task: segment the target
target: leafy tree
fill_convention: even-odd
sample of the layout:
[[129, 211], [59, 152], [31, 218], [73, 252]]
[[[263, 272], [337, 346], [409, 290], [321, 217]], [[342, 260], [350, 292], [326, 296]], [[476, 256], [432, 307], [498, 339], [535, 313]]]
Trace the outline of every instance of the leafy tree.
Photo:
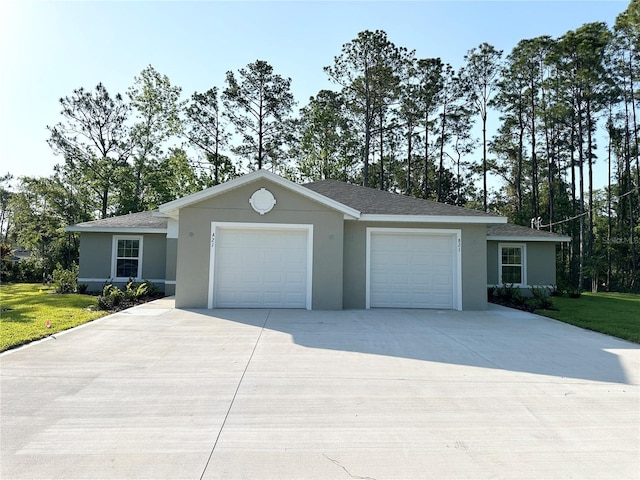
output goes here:
[[373, 32], [366, 30], [358, 34], [357, 38], [343, 45], [341, 54], [335, 57], [333, 66], [323, 67], [330, 79], [342, 87], [342, 93], [350, 107], [364, 140], [362, 155], [363, 163], [363, 184], [368, 187], [372, 136], [376, 120], [380, 121], [380, 134], [384, 127], [383, 122], [386, 109], [398, 96], [399, 75], [405, 58], [408, 52], [395, 46], [387, 37], [386, 33], [380, 29]]
[[223, 104], [225, 108], [225, 114], [235, 128], [242, 141], [233, 151], [250, 161], [250, 165], [262, 169], [264, 165], [271, 163], [272, 168], [276, 168], [281, 156], [280, 151], [284, 138], [284, 127], [291, 114], [295, 101], [290, 89], [291, 80], [274, 73], [273, 67], [263, 60], [257, 60], [238, 70], [238, 78], [232, 71], [228, 71], [226, 77], [227, 86], [222, 94]]
[[64, 230], [66, 226], [91, 219], [83, 209], [83, 200], [72, 193], [69, 186], [63, 182], [59, 175], [55, 174], [49, 178], [21, 177], [18, 187], [18, 191], [10, 199], [14, 225], [12, 238], [15, 244], [22, 246], [30, 250], [42, 265], [45, 272], [51, 272], [56, 264], [60, 263], [67, 268], [73, 263], [77, 261], [79, 244], [75, 235]]
[[133, 175], [134, 184], [131, 192], [120, 199], [121, 206], [120, 213], [143, 211], [152, 206], [146, 197], [153, 194], [147, 191], [149, 186], [147, 179], [148, 175], [153, 175], [158, 168], [163, 155], [163, 146], [173, 137], [180, 133], [182, 128], [180, 114], [182, 104], [179, 99], [181, 91], [181, 87], [173, 86], [166, 75], [162, 75], [149, 65], [134, 80], [134, 85], [129, 89], [128, 94], [134, 114], [134, 122], [131, 132]]
[[64, 121], [48, 128], [51, 134], [48, 142], [55, 153], [63, 156], [67, 170], [88, 186], [98, 203], [101, 217], [105, 218], [122, 181], [131, 149], [129, 138], [129, 130], [126, 124], [130, 110], [120, 94], [112, 97], [100, 82], [92, 93], [81, 88], [74, 90], [72, 96], [60, 98]]
[[[195, 92], [192, 96], [191, 100], [185, 111], [186, 115], [185, 128], [184, 132], [189, 142], [203, 152], [207, 161], [213, 166], [213, 184], [217, 185], [221, 180], [221, 148], [225, 146], [229, 137], [221, 121], [222, 116], [219, 103], [217, 86], [202, 93]], [[227, 180], [226, 175], [222, 180]]]
[[10, 210], [10, 201], [12, 194], [9, 183], [13, 180], [13, 175], [8, 173], [5, 175], [0, 177], [0, 241], [2, 245], [7, 244], [9, 233], [12, 227], [12, 214]]
[[429, 140], [430, 134], [436, 123], [436, 119], [431, 117], [437, 110], [439, 105], [441, 93], [444, 86], [444, 80], [443, 73], [444, 65], [440, 58], [418, 59], [416, 66], [415, 75], [418, 81], [418, 89], [416, 97], [416, 107], [419, 111], [422, 117], [422, 124], [424, 135], [424, 166], [423, 195], [425, 199], [430, 197], [429, 175], [431, 162], [430, 161], [430, 151], [432, 147]]
[[[604, 60], [605, 49], [611, 36], [606, 24], [598, 22], [583, 25], [575, 31], [569, 31], [559, 40], [560, 67], [571, 83], [571, 101], [574, 108], [574, 117], [576, 121], [576, 148], [578, 153], [580, 226], [578, 288], [582, 290], [585, 255], [585, 247], [589, 255], [593, 254], [593, 171], [592, 167], [596, 157], [595, 152], [596, 147], [594, 135], [597, 113], [603, 109], [605, 104], [602, 96], [605, 75]], [[584, 165], [586, 161], [588, 168], [588, 182], [589, 228], [585, 233]]]
[[327, 90], [322, 90], [315, 97], [311, 97], [307, 106], [302, 108], [300, 114], [300, 135], [298, 147], [294, 150], [299, 159], [298, 164], [300, 173], [303, 178], [308, 180], [339, 179], [345, 181], [353, 179], [353, 169], [357, 155], [357, 142], [346, 109], [345, 101], [341, 94]]
[[147, 176], [149, 195], [147, 200], [153, 209], [162, 204], [185, 196], [199, 191], [214, 184], [210, 179], [209, 172], [205, 170], [199, 175], [194, 168], [186, 153], [183, 149], [174, 148], [170, 150], [168, 155], [163, 157], [159, 162], [157, 168], [149, 172]]
[[502, 51], [485, 42], [478, 47], [469, 51], [465, 57], [466, 63], [461, 72], [460, 76], [467, 98], [474, 107], [481, 119], [483, 136], [482, 142], [483, 150], [482, 166], [483, 180], [483, 201], [484, 211], [488, 210], [487, 199], [487, 120], [489, 105], [492, 98], [497, 90], [501, 69]]
[[446, 148], [452, 137], [451, 126], [451, 119], [461, 115], [460, 94], [461, 93], [459, 80], [452, 66], [448, 64], [443, 68], [442, 77], [442, 87], [439, 98], [439, 105], [440, 111], [438, 119], [438, 136], [437, 141], [439, 152], [439, 164], [437, 168], [437, 202], [444, 202], [446, 195], [446, 187], [445, 182], [446, 178], [445, 159], [447, 157]]

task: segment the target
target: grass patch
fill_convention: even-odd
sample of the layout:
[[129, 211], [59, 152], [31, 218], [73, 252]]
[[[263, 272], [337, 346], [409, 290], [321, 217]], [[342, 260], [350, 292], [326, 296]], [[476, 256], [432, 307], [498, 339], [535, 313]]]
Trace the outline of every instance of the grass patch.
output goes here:
[[640, 344], [640, 295], [636, 294], [614, 293], [603, 293], [583, 293], [580, 298], [553, 297], [552, 301], [557, 310], [536, 310], [535, 313], [559, 320], [580, 327], [614, 336]]
[[[71, 294], [52, 294], [52, 288], [38, 284], [11, 284], [0, 286], [0, 306], [2, 310], [0, 314], [0, 351], [4, 351], [85, 323], [106, 315], [110, 312], [92, 310], [97, 302], [97, 298], [89, 295]], [[47, 319], [50, 323], [50, 328], [47, 328]]]

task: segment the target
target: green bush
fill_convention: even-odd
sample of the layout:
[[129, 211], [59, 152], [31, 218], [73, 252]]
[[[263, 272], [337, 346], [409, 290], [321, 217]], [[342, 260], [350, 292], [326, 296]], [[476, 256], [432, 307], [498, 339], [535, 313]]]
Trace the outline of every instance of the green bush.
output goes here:
[[71, 268], [65, 269], [58, 263], [51, 276], [51, 280], [54, 292], [60, 294], [71, 293], [75, 293], [77, 290], [78, 271], [79, 271], [77, 264], [72, 264]]
[[130, 280], [127, 284], [125, 288], [125, 298], [129, 300], [138, 300], [148, 294], [148, 282], [138, 283]]
[[529, 301], [536, 309], [549, 309], [553, 308], [553, 304], [550, 298], [550, 293], [548, 288], [544, 287], [538, 287], [530, 286], [529, 289], [531, 291], [533, 298]]
[[97, 308], [101, 310], [116, 310], [119, 306], [127, 307], [135, 305], [144, 299], [160, 297], [162, 293], [154, 284], [147, 280], [141, 283], [130, 280], [126, 285], [123, 290], [118, 287], [108, 283], [103, 287], [102, 294], [98, 297]]
[[523, 296], [521, 292], [520, 288], [516, 287], [512, 284], [504, 284], [496, 288], [496, 296], [506, 302], [516, 305], [522, 305], [526, 304], [526, 300]]
[[117, 287], [111, 284], [106, 284], [103, 289], [102, 294], [98, 297], [97, 306], [98, 310], [112, 310], [118, 307], [122, 303], [126, 296], [124, 292]]
[[8, 283], [12, 282], [19, 283], [39, 283], [43, 282], [44, 276], [44, 270], [43, 263], [41, 259], [34, 256], [13, 263], [9, 257], [2, 260], [1, 273], [0, 273], [2, 282]]

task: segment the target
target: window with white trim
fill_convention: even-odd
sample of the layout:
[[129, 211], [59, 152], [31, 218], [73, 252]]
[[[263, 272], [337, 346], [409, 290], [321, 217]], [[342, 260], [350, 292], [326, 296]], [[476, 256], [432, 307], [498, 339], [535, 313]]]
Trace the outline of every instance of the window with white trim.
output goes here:
[[527, 284], [526, 275], [526, 244], [499, 244], [499, 250], [498, 254], [499, 260], [499, 275], [501, 284], [510, 284], [523, 286]]
[[113, 236], [112, 271], [112, 279], [127, 279], [131, 278], [140, 279], [142, 276], [142, 252], [143, 236]]

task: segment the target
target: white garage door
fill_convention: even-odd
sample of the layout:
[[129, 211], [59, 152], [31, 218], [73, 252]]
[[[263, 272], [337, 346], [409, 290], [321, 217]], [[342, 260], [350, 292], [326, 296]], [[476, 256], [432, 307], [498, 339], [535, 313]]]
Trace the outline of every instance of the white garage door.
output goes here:
[[369, 307], [459, 309], [459, 287], [460, 283], [458, 267], [457, 234], [446, 231], [442, 232], [412, 231], [408, 230], [403, 232], [393, 231], [371, 231], [369, 237]]
[[227, 228], [217, 227], [215, 231], [215, 249], [213, 265], [214, 277], [212, 306], [219, 308], [310, 308], [309, 302], [310, 298], [308, 271], [308, 230], [291, 229], [241, 228]]

